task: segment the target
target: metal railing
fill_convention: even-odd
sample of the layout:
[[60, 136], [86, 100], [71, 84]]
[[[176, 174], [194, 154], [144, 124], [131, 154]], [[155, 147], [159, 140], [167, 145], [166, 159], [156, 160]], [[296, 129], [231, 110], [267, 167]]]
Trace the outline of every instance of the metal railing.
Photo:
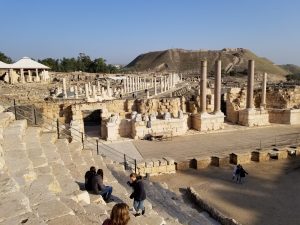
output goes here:
[[17, 100], [6, 97], [7, 102], [12, 102], [12, 104], [0, 104], [7, 109], [5, 110], [12, 112], [15, 116], [16, 120], [22, 119], [26, 119], [29, 123], [35, 126], [39, 126], [49, 131], [53, 131], [57, 133], [57, 139], [65, 138], [71, 141], [75, 139], [80, 140], [82, 144], [83, 149], [89, 149], [93, 151], [98, 155], [102, 155], [107, 157], [111, 156], [110, 158], [123, 164], [126, 171], [127, 170], [131, 170], [137, 172], [137, 160], [134, 158], [126, 154], [121, 152], [106, 144], [99, 139], [90, 139], [82, 132], [74, 128], [70, 127], [60, 124], [59, 119], [54, 119], [49, 117], [38, 111], [36, 107], [32, 103], [31, 105], [25, 104], [17, 104]]

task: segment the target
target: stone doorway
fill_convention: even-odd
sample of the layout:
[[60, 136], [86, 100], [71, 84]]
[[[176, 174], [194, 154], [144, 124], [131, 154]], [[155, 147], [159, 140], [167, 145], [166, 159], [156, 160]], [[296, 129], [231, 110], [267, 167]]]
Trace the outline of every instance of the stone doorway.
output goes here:
[[101, 135], [101, 131], [102, 115], [102, 110], [100, 109], [92, 111], [88, 110], [86, 110], [82, 111], [84, 127], [84, 131], [85, 135], [92, 137], [98, 137], [98, 139]]

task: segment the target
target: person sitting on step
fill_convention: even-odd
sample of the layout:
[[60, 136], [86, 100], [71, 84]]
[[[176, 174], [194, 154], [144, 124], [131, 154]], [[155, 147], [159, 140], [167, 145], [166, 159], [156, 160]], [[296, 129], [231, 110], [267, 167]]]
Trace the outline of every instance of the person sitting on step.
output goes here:
[[103, 183], [103, 170], [98, 168], [97, 173], [92, 179], [92, 189], [95, 194], [100, 194], [106, 202], [108, 202], [112, 200], [111, 198], [112, 190], [113, 190], [111, 186], [105, 186]]
[[85, 189], [88, 191], [92, 191], [92, 179], [94, 175], [95, 177], [96, 173], [96, 168], [93, 166], [89, 168], [91, 169], [85, 173]]
[[119, 203], [113, 206], [110, 216], [110, 218], [105, 220], [102, 225], [127, 225], [130, 219], [129, 212], [129, 208], [127, 204], [125, 203]]

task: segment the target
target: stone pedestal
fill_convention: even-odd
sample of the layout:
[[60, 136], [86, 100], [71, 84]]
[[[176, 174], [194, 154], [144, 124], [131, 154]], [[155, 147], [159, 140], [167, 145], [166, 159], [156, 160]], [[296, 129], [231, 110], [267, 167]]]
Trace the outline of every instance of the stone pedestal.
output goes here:
[[199, 131], [207, 131], [224, 129], [224, 115], [223, 113], [217, 114], [211, 114], [205, 113], [203, 114], [198, 114], [192, 115], [192, 128]]
[[107, 133], [106, 140], [108, 141], [112, 141], [117, 140], [118, 126], [116, 123], [107, 123], [106, 126]]
[[257, 126], [264, 126], [269, 125], [269, 116], [268, 111], [267, 111], [263, 109], [245, 109], [240, 111], [239, 112], [239, 119], [238, 123], [241, 125], [250, 127]]

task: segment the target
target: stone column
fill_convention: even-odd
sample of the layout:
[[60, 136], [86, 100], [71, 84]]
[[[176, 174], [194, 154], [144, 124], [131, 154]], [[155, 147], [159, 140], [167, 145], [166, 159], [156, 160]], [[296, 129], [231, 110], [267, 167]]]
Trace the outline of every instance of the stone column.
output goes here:
[[127, 83], [126, 80], [126, 76], [124, 80], [123, 78], [123, 87], [124, 93], [126, 93], [127, 87], [126, 88]]
[[36, 82], [40, 82], [40, 77], [39, 76], [38, 69], [36, 69]]
[[182, 78], [182, 72], [180, 75], [180, 81], [182, 82], [183, 81]]
[[247, 97], [246, 108], [249, 109], [253, 109], [254, 107], [253, 97], [254, 79], [254, 67], [255, 63], [254, 60], [249, 60], [248, 63], [248, 74], [247, 91]]
[[28, 70], [28, 75], [27, 82], [32, 82], [32, 77], [31, 70]]
[[164, 76], [164, 92], [168, 91], [167, 90], [167, 76]]
[[66, 82], [66, 78], [63, 78], [62, 83], [63, 81], [63, 97], [66, 98], [67, 98], [67, 91]]
[[88, 90], [90, 96], [92, 93], [91, 83], [89, 81], [88, 84]]
[[101, 94], [101, 86], [99, 81], [97, 81], [97, 90], [98, 94]]
[[157, 86], [156, 77], [154, 77], [154, 94], [156, 97], [157, 93]]
[[214, 93], [214, 113], [216, 114], [221, 112], [221, 60], [217, 60], [215, 63], [215, 76]]
[[87, 84], [84, 85], [85, 91], [85, 96], [87, 99], [91, 96], [90, 95], [89, 85]]
[[201, 61], [201, 73], [200, 90], [200, 100], [201, 114], [207, 113], [206, 112], [206, 97], [207, 90], [207, 61]]
[[262, 89], [261, 102], [260, 107], [264, 109], [266, 108], [266, 95], [267, 79], [267, 73], [264, 73], [263, 78]]
[[96, 89], [96, 85], [94, 85], [93, 84], [92, 89], [93, 98], [96, 98], [97, 96]]
[[24, 68], [20, 69], [20, 77], [21, 83], [25, 83], [24, 69], [22, 69]]
[[78, 99], [78, 87], [76, 85], [74, 88], [75, 95], [75, 99]]

